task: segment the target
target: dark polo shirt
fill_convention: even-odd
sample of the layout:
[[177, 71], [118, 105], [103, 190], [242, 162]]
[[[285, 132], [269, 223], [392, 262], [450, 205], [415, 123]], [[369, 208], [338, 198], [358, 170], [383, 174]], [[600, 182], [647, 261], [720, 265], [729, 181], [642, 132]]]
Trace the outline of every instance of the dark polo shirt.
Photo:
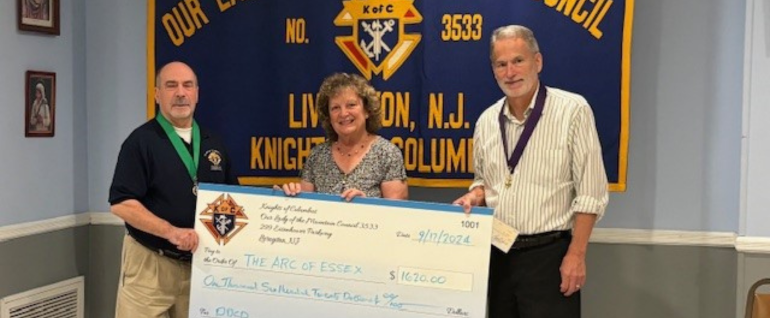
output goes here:
[[[114, 205], [129, 199], [135, 199], [142, 203], [152, 213], [177, 227], [186, 228], [194, 228], [196, 198], [192, 190], [194, 184], [185, 166], [159, 123], [153, 119], [134, 130], [122, 144], [109, 194], [109, 204]], [[238, 182], [231, 168], [231, 162], [221, 139], [214, 135], [208, 130], [201, 127], [201, 142], [199, 164], [197, 176], [200, 182], [238, 185]], [[129, 234], [142, 243], [158, 249], [164, 249], [179, 252], [176, 247], [164, 239], [139, 230], [126, 223]], [[188, 144], [188, 151], [192, 147]]]

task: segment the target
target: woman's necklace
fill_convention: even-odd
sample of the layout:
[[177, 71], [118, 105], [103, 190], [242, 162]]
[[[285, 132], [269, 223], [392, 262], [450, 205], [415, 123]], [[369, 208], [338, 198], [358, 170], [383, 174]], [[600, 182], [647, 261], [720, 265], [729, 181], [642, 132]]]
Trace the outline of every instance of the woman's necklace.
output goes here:
[[353, 149], [347, 152], [343, 152], [340, 146], [338, 144], [336, 148], [339, 153], [344, 156], [351, 157], [351, 156], [359, 154], [364, 148], [365, 144], [361, 144], [360, 147], [357, 147], [353, 146]]
[[344, 153], [341, 147], [340, 148], [340, 143], [341, 142], [337, 141], [336, 149], [341, 155], [345, 156], [350, 157], [354, 155], [358, 155], [364, 149], [367, 142], [366, 142], [368, 138], [365, 137], [360, 146], [356, 145], [353, 145], [349, 151], [345, 152]]

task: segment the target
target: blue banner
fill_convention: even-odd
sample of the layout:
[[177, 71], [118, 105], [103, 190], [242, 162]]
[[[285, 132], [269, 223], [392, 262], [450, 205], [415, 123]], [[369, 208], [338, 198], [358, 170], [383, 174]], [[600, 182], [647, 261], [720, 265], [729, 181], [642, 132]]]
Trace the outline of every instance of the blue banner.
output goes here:
[[316, 95], [323, 78], [335, 72], [353, 72], [366, 77], [380, 93], [384, 128], [379, 132], [402, 150], [410, 185], [432, 187], [460, 187], [469, 185], [473, 177], [472, 154], [474, 125], [480, 113], [503, 95], [494, 79], [490, 63], [489, 35], [499, 26], [519, 23], [534, 30], [545, 62], [540, 78], [545, 84], [584, 95], [594, 110], [611, 191], [625, 191], [627, 158], [631, 35], [633, 0], [508, 0], [446, 1], [424, 0], [188, 0], [174, 1], [150, 0], [148, 34], [148, 118], [155, 115], [153, 95], [155, 68], [174, 60], [186, 61], [197, 73], [200, 84], [200, 98], [195, 117], [200, 124], [218, 132], [225, 140], [241, 184], [262, 185], [280, 184], [297, 177], [312, 147], [325, 141], [315, 108]]

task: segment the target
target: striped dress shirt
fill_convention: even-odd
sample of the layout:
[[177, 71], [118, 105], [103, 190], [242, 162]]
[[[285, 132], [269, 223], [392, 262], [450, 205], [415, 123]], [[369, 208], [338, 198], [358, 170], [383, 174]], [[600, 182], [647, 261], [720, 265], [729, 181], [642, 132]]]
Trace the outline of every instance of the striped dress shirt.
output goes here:
[[[587, 101], [581, 95], [554, 88], [548, 87], [543, 113], [529, 141], [517, 166], [511, 175], [507, 165], [507, 158], [512, 152], [522, 133], [527, 119], [534, 108], [535, 93], [526, 111], [524, 121], [518, 120], [511, 114], [504, 97], [482, 113], [477, 122], [474, 134], [474, 158], [475, 178], [469, 189], [484, 185], [486, 205], [494, 209], [495, 217], [516, 229], [522, 234], [536, 234], [550, 231], [571, 229], [573, 224], [573, 214], [578, 212], [596, 214], [598, 219], [602, 217], [609, 200], [607, 179], [593, 113]], [[503, 106], [509, 154], [504, 155], [499, 119], [499, 114]], [[510, 176], [512, 182], [506, 187], [506, 179]]]

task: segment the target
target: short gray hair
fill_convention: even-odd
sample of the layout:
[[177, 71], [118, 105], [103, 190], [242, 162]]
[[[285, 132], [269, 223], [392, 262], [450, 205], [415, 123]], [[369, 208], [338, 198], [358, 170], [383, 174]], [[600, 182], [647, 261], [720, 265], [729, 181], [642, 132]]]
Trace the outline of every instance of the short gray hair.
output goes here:
[[533, 32], [527, 27], [519, 25], [508, 25], [497, 28], [493, 32], [490, 41], [490, 60], [494, 59], [493, 53], [494, 49], [494, 45], [498, 40], [512, 38], [516, 38], [524, 40], [533, 53], [539, 53], [539, 46]]

